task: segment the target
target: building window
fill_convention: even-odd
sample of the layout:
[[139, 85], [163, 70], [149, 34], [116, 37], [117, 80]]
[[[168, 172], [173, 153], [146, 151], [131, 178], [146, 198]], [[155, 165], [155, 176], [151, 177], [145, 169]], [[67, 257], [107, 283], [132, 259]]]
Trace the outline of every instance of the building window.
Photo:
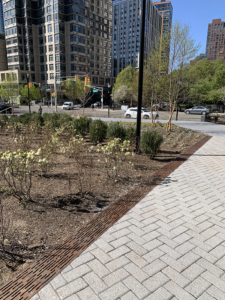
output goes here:
[[50, 79], [54, 79], [54, 73], [50, 73]]
[[54, 65], [52, 64], [49, 65], [49, 70], [52, 71], [54, 70]]
[[47, 13], [50, 13], [51, 11], [51, 6], [47, 6]]
[[48, 27], [48, 31], [49, 33], [52, 32], [52, 24], [49, 24]]
[[53, 61], [53, 55], [49, 55], [49, 61]]
[[52, 42], [53, 40], [52, 35], [49, 35], [48, 38], [48, 42]]
[[53, 50], [53, 45], [49, 45], [49, 52], [52, 52]]

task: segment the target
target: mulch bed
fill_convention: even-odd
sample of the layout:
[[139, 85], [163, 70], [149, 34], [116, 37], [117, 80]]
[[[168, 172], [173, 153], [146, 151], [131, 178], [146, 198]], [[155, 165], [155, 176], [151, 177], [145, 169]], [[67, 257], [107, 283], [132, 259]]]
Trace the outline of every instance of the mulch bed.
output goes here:
[[[78, 173], [77, 169], [72, 160], [64, 154], [59, 151], [54, 155], [54, 159], [51, 171], [45, 176], [41, 176], [37, 173], [34, 177], [33, 183], [32, 194], [33, 203], [29, 203], [25, 209], [17, 200], [11, 196], [0, 195], [3, 199], [4, 213], [8, 222], [8, 234], [13, 237], [15, 249], [14, 254], [21, 258], [13, 262], [0, 254], [0, 285], [5, 283], [39, 257], [46, 251], [52, 248], [71, 235], [81, 227], [106, 208], [117, 201], [121, 196], [125, 195], [135, 187], [151, 179], [152, 175], [168, 163], [172, 161], [187, 149], [202, 139], [206, 135], [193, 131], [174, 127], [171, 133], [166, 133], [164, 128], [160, 128], [155, 129], [164, 135], [164, 141], [160, 151], [154, 159], [150, 159], [147, 155], [141, 155], [129, 157], [132, 167], [130, 166], [123, 171], [117, 181], [108, 178], [101, 159], [101, 154], [92, 151], [91, 155], [93, 160], [93, 164], [88, 177], [83, 180], [86, 187], [84, 197], [76, 190]], [[11, 132], [0, 133], [0, 151], [13, 150], [15, 147]], [[32, 148], [37, 149], [43, 135], [34, 135], [32, 143]], [[0, 187], [4, 184], [0, 177]], [[87, 138], [87, 146], [91, 145]], [[146, 126], [143, 130], [150, 128]]]

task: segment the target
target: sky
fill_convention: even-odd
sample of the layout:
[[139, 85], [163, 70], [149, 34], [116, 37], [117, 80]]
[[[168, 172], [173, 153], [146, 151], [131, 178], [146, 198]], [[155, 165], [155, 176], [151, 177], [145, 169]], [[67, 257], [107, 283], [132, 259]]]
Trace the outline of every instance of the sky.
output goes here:
[[190, 32], [191, 36], [196, 42], [196, 44], [201, 44], [201, 47], [199, 53], [205, 53], [208, 24], [211, 23], [213, 19], [222, 19], [222, 21], [225, 21], [225, 0], [170, 0], [173, 6], [173, 21], [178, 20], [185, 24], [188, 24], [190, 27]]

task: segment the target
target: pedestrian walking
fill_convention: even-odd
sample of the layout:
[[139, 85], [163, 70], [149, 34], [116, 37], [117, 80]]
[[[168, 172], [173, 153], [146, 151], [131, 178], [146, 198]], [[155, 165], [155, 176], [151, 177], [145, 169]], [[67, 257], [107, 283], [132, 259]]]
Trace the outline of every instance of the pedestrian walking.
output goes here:
[[40, 114], [41, 116], [42, 114], [42, 107], [40, 106], [38, 111]]
[[94, 109], [94, 104], [91, 105], [92, 109], [93, 111]]

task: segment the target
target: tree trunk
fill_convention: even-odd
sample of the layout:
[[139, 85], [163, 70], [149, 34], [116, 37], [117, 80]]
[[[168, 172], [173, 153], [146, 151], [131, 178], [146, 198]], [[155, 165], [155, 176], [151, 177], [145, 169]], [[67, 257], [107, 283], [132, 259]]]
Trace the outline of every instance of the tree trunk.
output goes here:
[[154, 124], [153, 111], [153, 104], [154, 94], [152, 89], [151, 103], [151, 124]]

